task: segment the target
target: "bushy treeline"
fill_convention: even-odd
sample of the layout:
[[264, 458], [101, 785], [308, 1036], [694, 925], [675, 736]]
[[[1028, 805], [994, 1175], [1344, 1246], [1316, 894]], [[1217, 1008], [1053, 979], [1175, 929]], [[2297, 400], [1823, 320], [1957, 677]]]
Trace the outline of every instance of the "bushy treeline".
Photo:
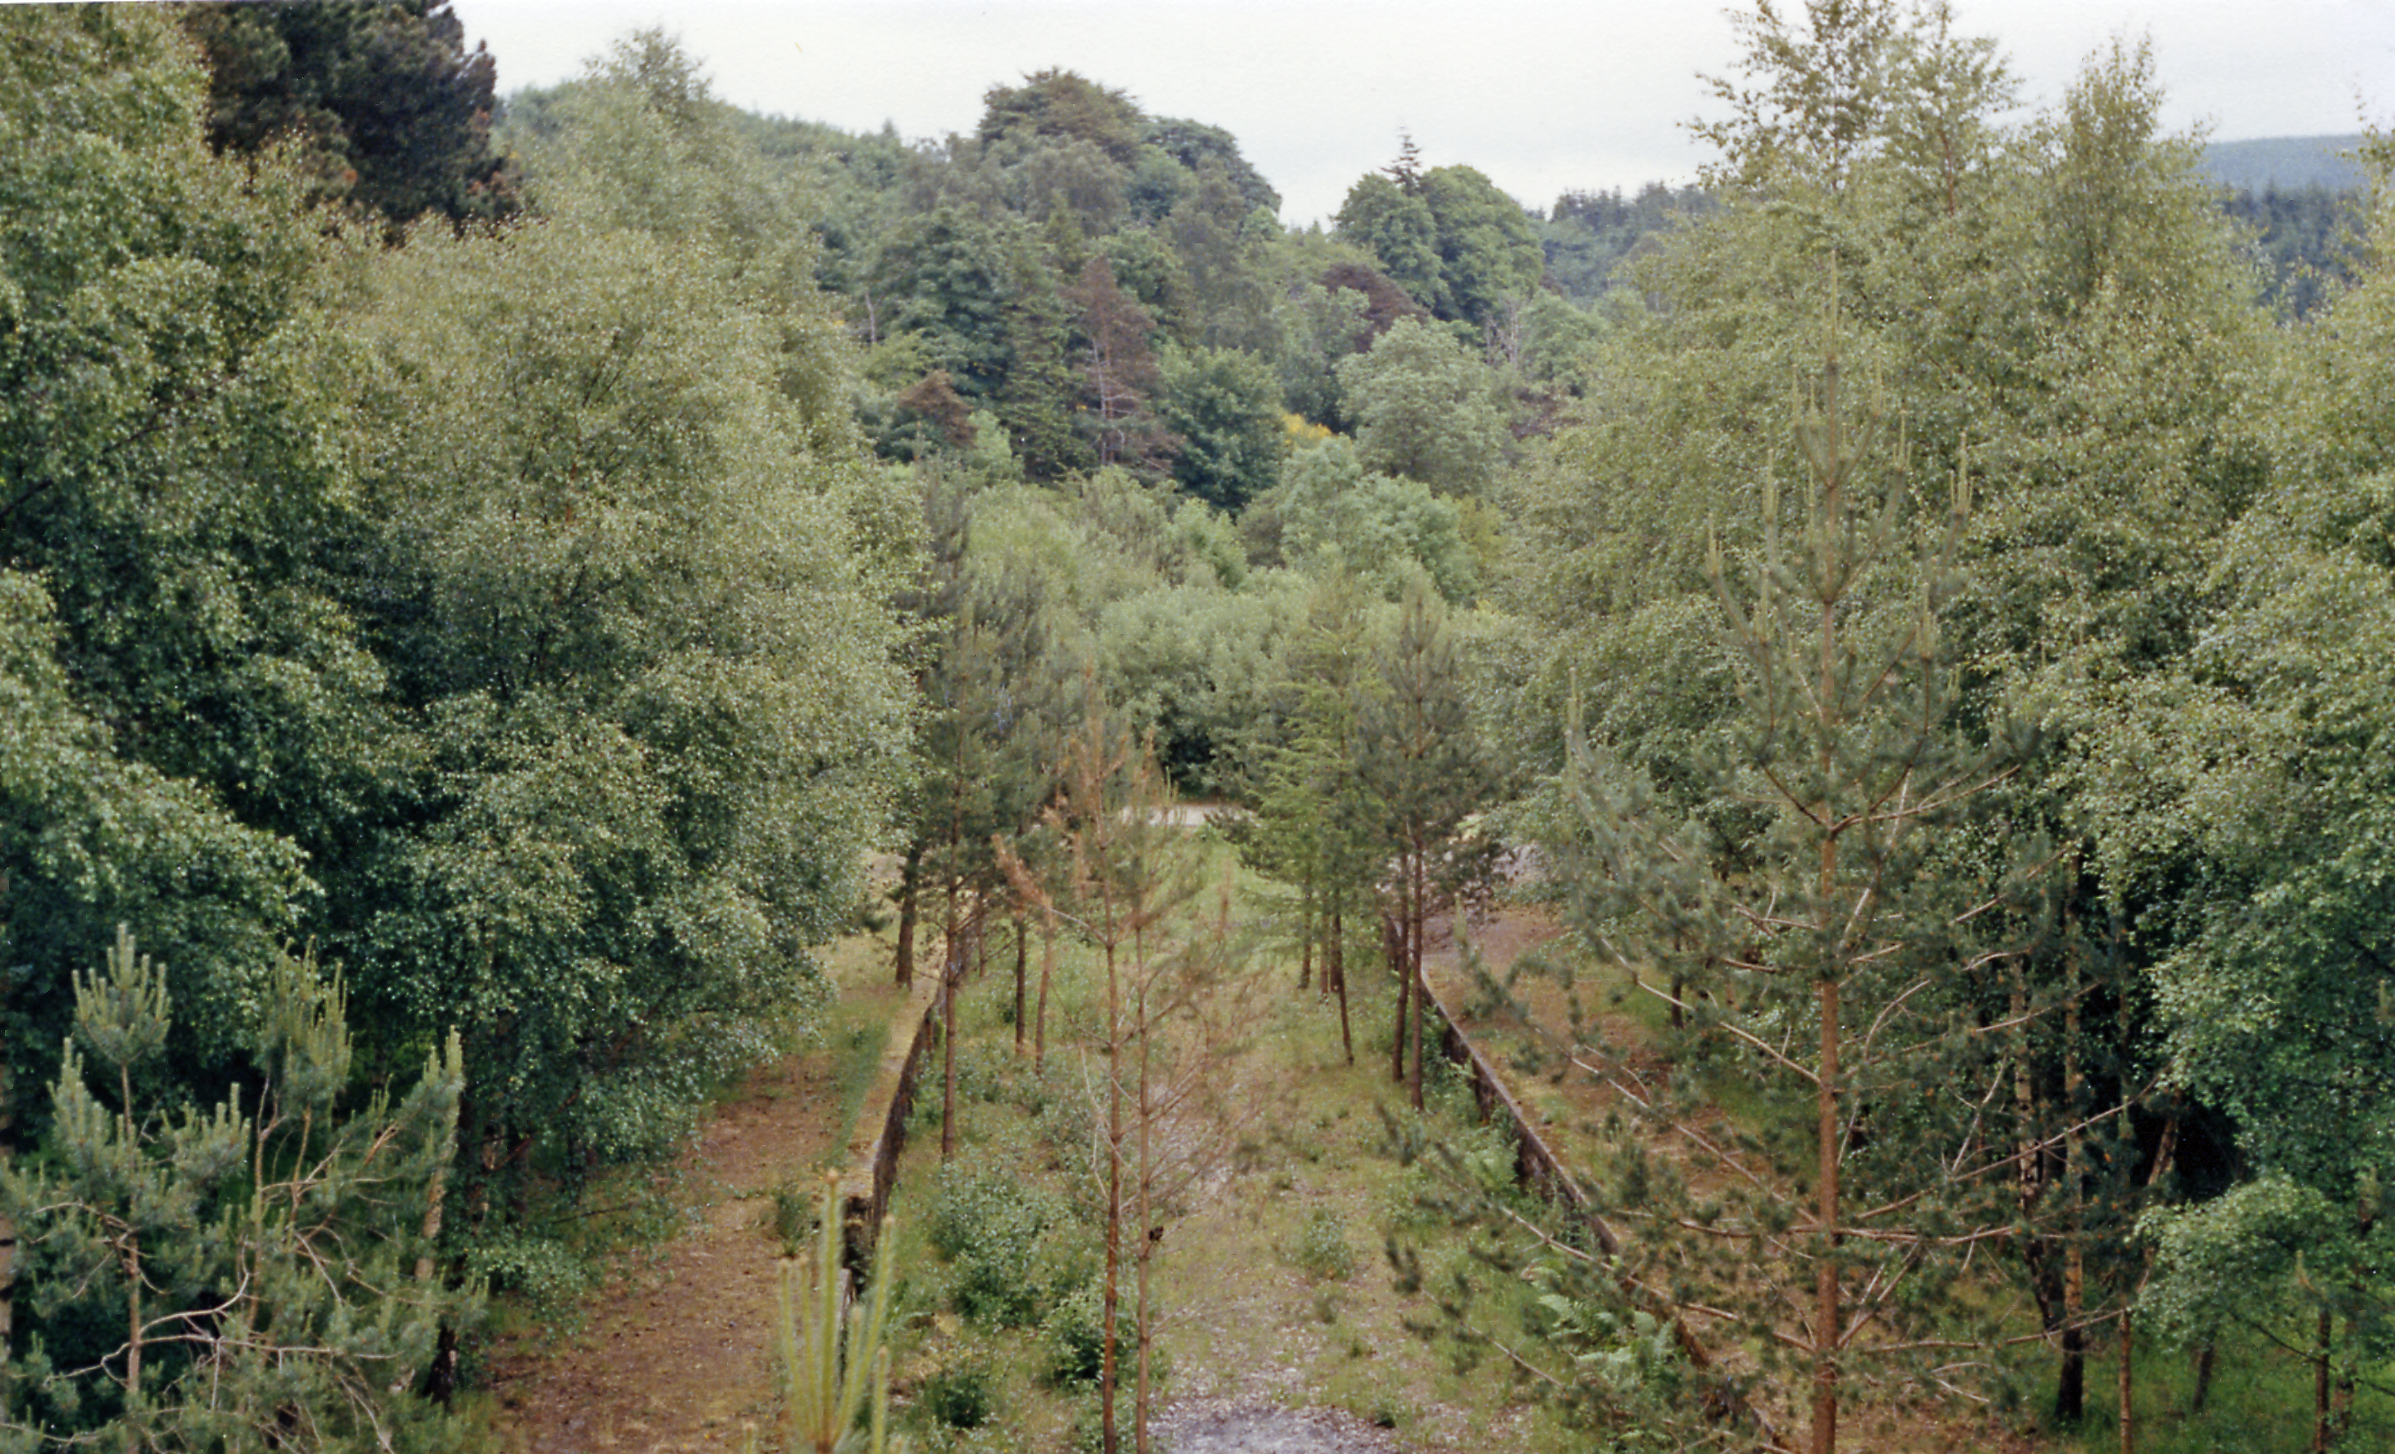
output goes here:
[[[349, 196], [324, 186], [325, 133], [211, 136], [210, 74], [182, 27], [335, 16], [29, 6], [0, 18], [0, 853], [13, 1270], [8, 1437], [37, 1444], [108, 1424], [139, 1448], [370, 1444], [399, 1436], [386, 1411], [447, 1377], [479, 1284], [537, 1288], [571, 1268], [564, 1237], [590, 1177], [671, 1154], [707, 1086], [764, 1051], [775, 1024], [821, 991], [812, 953], [849, 923], [906, 772], [915, 712], [894, 599], [913, 566], [916, 530], [848, 413], [848, 345], [812, 287], [813, 242], [791, 186], [759, 165], [670, 50], [638, 45], [595, 67], [550, 141], [522, 148], [522, 215], [461, 230], [440, 208], [471, 188]], [[134, 1049], [76, 990], [123, 927], [162, 969]], [[340, 1041], [295, 1093], [276, 1050], [293, 1013]], [[343, 7], [370, 52], [426, 6]], [[353, 1361], [306, 1377], [292, 1349], [313, 1340]]]
[[[1350, 966], [1397, 970], [1396, 1070], [1421, 1039], [1424, 924], [1519, 846], [1536, 848], [1584, 950], [1628, 963], [1668, 1004], [1691, 1087], [1780, 1078], [1768, 1122], [1719, 1152], [1737, 1196], [1648, 1160], [1635, 1136], [1591, 1179], [1629, 1250], [1554, 1283], [1566, 1315], [1536, 1333], [1596, 1417], [1677, 1417], [1603, 1369], [1662, 1318], [1762, 1369], [1803, 1361], [1819, 1433], [1877, 1368], [1963, 1385], [1953, 1347], [2044, 1335], [2072, 1418], [2088, 1349], [2150, 1327], [2199, 1346], [2249, 1321], [2316, 1358], [2331, 1432], [2390, 1336], [2377, 1260], [2391, 1056], [2384, 865], [2390, 322], [2383, 190], [2356, 262], [2274, 322], [2250, 234], [2226, 217], [2134, 47], [2097, 56], [2062, 103], [2020, 122], [1994, 45], [1951, 35], [1945, 8], [1829, 0], [1751, 16], [1702, 191], [1567, 195], [1544, 217], [1412, 147], [1356, 182], [1333, 230], [1290, 231], [1233, 137], [1060, 70], [993, 87], [975, 133], [918, 143], [738, 113], [664, 40], [640, 36], [486, 130], [490, 72], [438, 3], [10, 10], [0, 28], [0, 1006], [17, 1238], [8, 1437], [33, 1444], [114, 1423], [159, 1444], [233, 1438], [200, 1389], [246, 1389], [230, 1420], [304, 1412], [317, 1443], [446, 1436], [389, 1401], [448, 1379], [481, 1287], [566, 1288], [583, 1188], [673, 1152], [703, 1095], [823, 992], [812, 954], [866, 909], [869, 853], [895, 861], [900, 976], [936, 925], [949, 973], [993, 916], [1027, 912], [1066, 741], [1098, 717], [1127, 725], [1183, 787], [1245, 799], [1249, 859], [1288, 882], [1290, 941], [1344, 1005]], [[262, 1372], [325, 1320], [379, 1329], [278, 1383]], [[336, 1246], [356, 1259], [305, 1291], [277, 1270]]]
[[[1625, 1252], [1574, 1280], [1563, 1346], [1604, 1354], [1600, 1328], [1657, 1307], [1769, 1373], [1763, 1412], [1835, 1448], [1842, 1394], [1857, 1388], [1999, 1395], [2065, 1424], [2083, 1417], [2088, 1350], [2128, 1357], [2145, 1334], [2201, 1349], [2234, 1332], [2276, 1341], [2312, 1364], [2318, 1446], [2377, 1437], [2354, 1412], [2395, 1337], [2380, 1261], [2389, 1054], [2381, 833], [2388, 706], [2365, 659], [2395, 592], [2375, 540], [2388, 395], [2385, 148], [2369, 237], [2349, 283], [2324, 275], [2308, 323], [2277, 326], [2249, 233], [2221, 210], [2194, 144], [2159, 127], [2160, 88], [2142, 47], [2098, 53], [2055, 107], [2006, 124], [2012, 88], [1992, 43], [1955, 36], [1945, 9], [1823, 2], [1749, 16], [1742, 63], [1718, 85], [1716, 212], [1630, 265], [1645, 307], [1604, 343], [1582, 412], [1508, 478], [1503, 606], [1529, 642], [1501, 714], [1547, 778], [1518, 821], [1559, 855], [1566, 912], [1588, 949], [1636, 971], [1668, 1009], [1688, 1084], [1646, 1083], [1600, 1043], [1583, 1062], [1649, 1103], [1656, 1120], [1594, 1178]], [[2042, 1332], [2060, 1377], [2038, 1392], [2007, 1383], [2005, 1339]], [[1723, 1127], [1701, 1105], [1743, 1081], [1776, 1113]], [[1618, 1415], [1653, 1408], [1620, 1386], [1595, 1391]]]

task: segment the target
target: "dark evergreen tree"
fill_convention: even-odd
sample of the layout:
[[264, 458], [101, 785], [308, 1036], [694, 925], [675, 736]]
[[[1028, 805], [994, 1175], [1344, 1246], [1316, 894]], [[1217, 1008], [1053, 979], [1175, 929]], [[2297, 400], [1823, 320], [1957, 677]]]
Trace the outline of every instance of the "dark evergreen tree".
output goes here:
[[453, 222], [503, 217], [518, 206], [514, 178], [490, 144], [496, 65], [483, 46], [466, 53], [463, 27], [446, 0], [269, 0], [265, 3], [204, 3], [183, 7], [182, 24], [202, 48], [211, 69], [209, 141], [218, 150], [255, 154], [272, 143], [296, 143], [324, 195], [347, 200], [398, 225], [432, 212]]
[[1006, 310], [1013, 270], [1004, 230], [959, 207], [944, 206], [903, 219], [881, 243], [864, 295], [868, 342], [904, 332], [922, 337], [927, 362], [948, 372], [958, 393], [977, 403], [991, 401], [1003, 384], [1010, 359]]
[[1267, 365], [1254, 355], [1227, 349], [1205, 349], [1169, 352], [1162, 363], [1157, 381], [1156, 411], [1161, 424], [1181, 442], [1172, 466], [1173, 477], [1185, 492], [1231, 514], [1277, 484], [1283, 436], [1278, 412], [1278, 387]]
[[[1012, 286], [1004, 310], [1009, 368], [993, 404], [1013, 450], [1030, 479], [1048, 481], [1095, 462], [1089, 439], [1074, 429], [1076, 378], [1069, 356], [1071, 307], [1056, 278], [1027, 238], [1021, 238], [1012, 254]], [[1067, 229], [1066, 246], [1079, 235]]]

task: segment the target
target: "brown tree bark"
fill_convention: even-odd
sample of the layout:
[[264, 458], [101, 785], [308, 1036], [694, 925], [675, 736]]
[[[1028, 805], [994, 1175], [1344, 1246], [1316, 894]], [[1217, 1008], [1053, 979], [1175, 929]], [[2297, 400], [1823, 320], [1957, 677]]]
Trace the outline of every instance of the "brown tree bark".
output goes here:
[[1424, 1049], [1425, 1005], [1428, 995], [1424, 956], [1427, 886], [1424, 847], [1416, 841], [1409, 854], [1412, 880], [1407, 898], [1407, 954], [1412, 1003], [1411, 1035], [1412, 1053], [1409, 1086], [1411, 1106], [1418, 1112], [1424, 1108]]
[[2062, 1425], [2077, 1425], [2084, 1417], [2085, 1381], [2085, 1225], [2084, 1079], [2079, 1057], [2079, 975], [2076, 949], [2065, 949], [2070, 968], [2064, 1024], [2065, 1183], [2070, 1206], [2063, 1289], [2062, 1357], [2053, 1417]]
[[1325, 973], [1330, 979], [1338, 999], [1343, 1050], [1346, 1063], [1351, 1066], [1355, 1063], [1355, 1057], [1351, 1025], [1347, 978], [1344, 971], [1344, 940], [1343, 915], [1335, 909], [1329, 915], [1329, 938], [1327, 942]]
[[[1301, 993], [1311, 986], [1318, 927], [1315, 886], [1310, 872], [1300, 883], [1301, 959], [1298, 987]], [[1327, 967], [1325, 972], [1327, 989]]]
[[910, 844], [902, 860], [901, 877], [898, 896], [899, 914], [895, 951], [895, 983], [902, 988], [910, 986], [913, 978], [922, 857], [923, 851], [920, 844]]
[[[1839, 986], [1835, 977], [1825, 977], [1819, 986], [1820, 1056], [1817, 1102], [1817, 1267], [1812, 1341], [1813, 1393], [1812, 1454], [1836, 1454], [1839, 1389], [1838, 1351], [1841, 1328], [1841, 1284], [1835, 1258], [1840, 1211], [1839, 1184], [1841, 1130], [1838, 1115], [1837, 1086], [1840, 1045]], [[1825, 843], [1825, 868], [1835, 848]]]
[[1024, 1053], [1026, 1043], [1027, 937], [1027, 918], [1019, 901], [1014, 908], [1013, 919], [1015, 931], [1014, 998], [1014, 1045], [1018, 1058]]
[[952, 1157], [955, 1143], [956, 1029], [955, 1004], [957, 985], [961, 970], [956, 886], [952, 879], [947, 890], [943, 932], [941, 997], [943, 1073], [941, 1156], [943, 1165]]
[[1401, 913], [1396, 915], [1383, 914], [1384, 956], [1395, 979], [1397, 994], [1395, 998], [1395, 1019], [1393, 1024], [1390, 1072], [1392, 1084], [1403, 1085], [1408, 1002], [1411, 981], [1406, 972]]
[[1035, 1013], [1034, 1042], [1033, 1056], [1035, 1073], [1044, 1071], [1046, 1014], [1055, 958], [1055, 932], [1053, 919], [1045, 919], [1043, 923], [1043, 955]]

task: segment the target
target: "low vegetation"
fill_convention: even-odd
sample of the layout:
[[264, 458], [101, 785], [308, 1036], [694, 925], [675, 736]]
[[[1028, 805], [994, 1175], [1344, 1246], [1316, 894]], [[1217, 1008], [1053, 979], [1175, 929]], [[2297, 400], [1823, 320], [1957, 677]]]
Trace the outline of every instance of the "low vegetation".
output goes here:
[[[1333, 1402], [1435, 1444], [1455, 1419], [1545, 1445], [1730, 1446], [2080, 1438], [2127, 1379], [2127, 1443], [2205, 1440], [2238, 1398], [2317, 1450], [2382, 1442], [2395, 1333], [2382, 1188], [2395, 1170], [2389, 708], [2395, 701], [2395, 144], [2363, 140], [2368, 191], [2226, 210], [2141, 44], [2116, 40], [2040, 109], [1940, 0], [1756, 5], [1711, 82], [1701, 186], [1520, 206], [1474, 167], [1403, 143], [1322, 229], [1290, 230], [1235, 137], [1060, 68], [993, 85], [974, 132], [922, 143], [740, 113], [666, 37], [631, 35], [569, 85], [506, 99], [441, 0], [0, 9], [0, 1446], [201, 1448], [275, 1429], [317, 1447], [443, 1447], [493, 1330], [570, 1310], [614, 1246], [673, 1228], [672, 1172], [713, 1097], [794, 1044], [824, 1047], [827, 1121], [855, 1116], [890, 1006], [835, 993], [834, 945], [888, 932], [873, 978], [950, 987], [889, 1288], [906, 1418], [927, 1444], [1139, 1443], [1167, 1391], [1226, 1385]], [[1517, 894], [1561, 926], [1504, 1057], [1586, 1193], [1571, 1213], [1511, 1188], [1508, 1147], [1443, 1071], [1426, 967], [1436, 932]], [[811, 1235], [796, 1166], [743, 1191], [794, 1249]], [[1174, 790], [1223, 799], [1216, 838], [1183, 827]]]

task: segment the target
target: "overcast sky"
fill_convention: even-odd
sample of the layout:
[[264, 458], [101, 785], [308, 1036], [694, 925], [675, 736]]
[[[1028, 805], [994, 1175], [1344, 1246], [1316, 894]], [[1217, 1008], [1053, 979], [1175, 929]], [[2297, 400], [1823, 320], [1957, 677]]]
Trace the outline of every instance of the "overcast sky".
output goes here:
[[[1723, 71], [1737, 54], [1732, 26], [1714, 0], [1488, 0], [1468, 11], [1454, 0], [1176, 0], [673, 0], [452, 0], [470, 39], [488, 42], [503, 91], [557, 83], [631, 29], [662, 27], [700, 58], [722, 98], [754, 110], [921, 138], [972, 130], [989, 86], [1056, 66], [1130, 93], [1148, 112], [1226, 127], [1283, 198], [1282, 220], [1296, 225], [1330, 216], [1357, 175], [1388, 163], [1409, 131], [1428, 165], [1473, 164], [1523, 203], [1544, 208], [1562, 191], [1689, 180], [1702, 157], [1679, 124], [1705, 108], [1699, 73]], [[2350, 132], [2395, 118], [2395, 0], [1955, 0], [1959, 31], [1996, 36], [2033, 105], [2057, 100], [2085, 57], [2117, 36], [2150, 38], [2174, 131], [2205, 125], [2214, 140]]]

